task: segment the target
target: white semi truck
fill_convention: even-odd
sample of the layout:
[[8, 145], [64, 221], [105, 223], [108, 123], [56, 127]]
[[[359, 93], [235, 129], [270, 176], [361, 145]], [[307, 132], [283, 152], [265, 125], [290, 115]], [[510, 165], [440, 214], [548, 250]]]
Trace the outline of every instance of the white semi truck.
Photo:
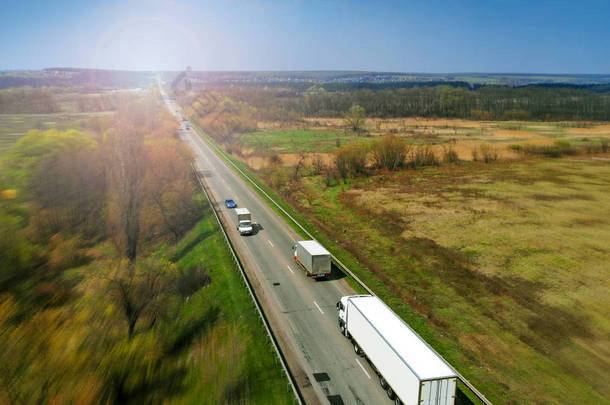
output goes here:
[[413, 331], [410, 327], [376, 296], [366, 295], [343, 296], [337, 304], [339, 315], [339, 327], [342, 333], [353, 342], [356, 354], [366, 357], [379, 376], [381, 386], [386, 390], [388, 395], [396, 404], [413, 405], [453, 405], [455, 400], [457, 375], [453, 369]]
[[237, 228], [241, 235], [247, 235], [252, 234], [253, 230], [251, 219], [251, 214], [247, 208], [236, 208], [235, 211], [237, 218]]
[[331, 275], [331, 256], [329, 251], [327, 250], [315, 240], [310, 240], [308, 241], [298, 241], [293, 247], [293, 251], [295, 262], [301, 266], [306, 270], [307, 276], [318, 278], [325, 278]]

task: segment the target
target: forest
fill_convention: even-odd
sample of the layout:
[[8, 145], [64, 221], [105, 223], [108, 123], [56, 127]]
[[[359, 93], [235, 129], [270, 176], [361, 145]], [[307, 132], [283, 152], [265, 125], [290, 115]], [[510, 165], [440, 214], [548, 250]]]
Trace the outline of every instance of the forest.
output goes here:
[[410, 116], [463, 118], [481, 120], [539, 120], [543, 121], [576, 120], [605, 121], [610, 120], [610, 88], [606, 85], [581, 86], [557, 84], [545, 84], [515, 87], [494, 85], [470, 86], [466, 82], [440, 83], [429, 83], [409, 84], [402, 87], [396, 83], [380, 84], [337, 83], [317, 84], [304, 88], [303, 84], [275, 86], [267, 85], [227, 86], [212, 87], [217, 91], [238, 102], [245, 102], [256, 108], [260, 119], [277, 120], [293, 119], [295, 115], [310, 117], [340, 117], [354, 105], [362, 106], [368, 116], [385, 118]]

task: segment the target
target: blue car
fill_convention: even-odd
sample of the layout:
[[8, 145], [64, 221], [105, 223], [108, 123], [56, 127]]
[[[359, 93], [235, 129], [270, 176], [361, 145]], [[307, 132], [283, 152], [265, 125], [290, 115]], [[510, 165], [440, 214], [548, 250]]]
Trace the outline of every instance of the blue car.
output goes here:
[[226, 207], [229, 208], [236, 208], [237, 206], [233, 199], [226, 199], [225, 202]]

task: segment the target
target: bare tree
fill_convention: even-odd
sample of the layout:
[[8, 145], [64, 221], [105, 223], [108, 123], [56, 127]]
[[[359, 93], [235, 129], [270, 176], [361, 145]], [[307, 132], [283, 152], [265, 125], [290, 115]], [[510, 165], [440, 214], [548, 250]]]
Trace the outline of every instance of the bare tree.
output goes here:
[[299, 179], [299, 173], [301, 169], [305, 166], [305, 162], [307, 155], [303, 152], [302, 151], [299, 155], [297, 163], [294, 168], [293, 180], [296, 181], [300, 180]]
[[147, 316], [150, 328], [154, 325], [163, 306], [162, 301], [170, 294], [177, 272], [174, 265], [168, 262], [153, 260], [139, 263], [127, 261], [122, 262], [110, 269], [108, 286], [111, 296], [117, 303], [126, 319], [128, 327], [128, 338], [131, 339], [135, 334], [137, 322], [143, 317]]
[[321, 174], [324, 167], [324, 163], [322, 158], [321, 155], [317, 154], [313, 157], [312, 165], [314, 172], [315, 175], [319, 175]]
[[138, 245], [140, 237], [140, 213], [142, 205], [142, 189], [141, 185], [145, 175], [146, 165], [143, 149], [143, 137], [141, 132], [133, 126], [121, 121], [116, 130], [111, 130], [107, 135], [109, 151], [109, 158], [107, 162], [110, 183], [109, 192], [109, 198], [112, 214], [110, 218], [111, 233], [117, 246], [124, 256], [131, 260], [136, 258]]

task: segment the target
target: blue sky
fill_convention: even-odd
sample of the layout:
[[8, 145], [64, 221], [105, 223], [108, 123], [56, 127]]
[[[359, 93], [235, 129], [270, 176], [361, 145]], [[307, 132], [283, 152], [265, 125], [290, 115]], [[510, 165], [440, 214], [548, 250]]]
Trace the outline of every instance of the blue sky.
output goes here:
[[12, 1], [2, 0], [0, 16], [0, 69], [36, 69], [59, 66], [146, 70], [182, 69], [187, 66], [207, 70], [360, 70], [418, 72], [526, 72], [553, 73], [610, 73], [610, 0], [555, 1], [539, 0], [451, 0], [439, 1], [289, 0], [282, 1], [260, 0], [191, 1], [185, 0], [138, 0]]

